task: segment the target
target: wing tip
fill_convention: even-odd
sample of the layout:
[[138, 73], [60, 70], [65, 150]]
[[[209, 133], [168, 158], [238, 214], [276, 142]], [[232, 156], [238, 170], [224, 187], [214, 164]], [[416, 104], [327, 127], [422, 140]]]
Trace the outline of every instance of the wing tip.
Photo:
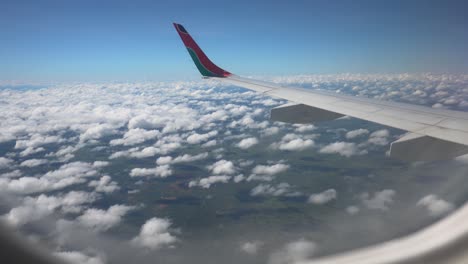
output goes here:
[[177, 31], [194, 62], [201, 74], [206, 77], [227, 77], [231, 75], [231, 73], [219, 67], [212, 62], [204, 53], [201, 49], [196, 43], [187, 31], [181, 24], [173, 22], [173, 24], [176, 30]]
[[179, 33], [183, 33], [188, 34], [187, 30], [185, 29], [183, 25], [175, 22], [173, 22], [173, 24], [176, 29]]

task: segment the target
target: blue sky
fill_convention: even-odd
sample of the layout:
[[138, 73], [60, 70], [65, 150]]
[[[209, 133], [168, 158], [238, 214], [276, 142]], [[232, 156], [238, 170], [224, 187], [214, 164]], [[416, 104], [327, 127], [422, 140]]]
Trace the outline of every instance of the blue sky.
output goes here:
[[468, 17], [466, 13], [468, 5], [461, 1], [247, 1], [99, 1], [95, 0], [65, 1], [19, 1], [1, 2], [0, 7], [0, 80], [51, 81], [103, 81], [182, 80], [198, 78], [198, 74], [171, 23], [175, 21], [183, 24], [209, 56], [220, 66], [234, 73], [242, 75], [271, 75], [329, 73], [390, 73], [409, 72], [466, 73], [468, 69]]

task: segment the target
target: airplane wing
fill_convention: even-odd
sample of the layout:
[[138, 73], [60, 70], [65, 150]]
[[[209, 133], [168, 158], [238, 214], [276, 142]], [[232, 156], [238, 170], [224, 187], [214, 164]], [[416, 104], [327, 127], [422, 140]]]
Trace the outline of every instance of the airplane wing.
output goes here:
[[390, 156], [396, 158], [410, 161], [421, 160], [425, 161], [447, 159], [466, 154], [468, 153], [468, 113], [441, 109], [437, 109], [409, 104], [378, 100], [314, 90], [290, 87], [237, 76], [215, 65], [205, 54], [182, 25], [174, 23], [176, 29], [196, 66], [204, 78], [215, 79], [262, 93], [273, 97], [287, 99], [290, 103], [271, 110], [271, 120], [292, 123], [309, 123], [334, 119], [344, 116], [349, 116], [408, 131], [408, 133], [391, 144]]

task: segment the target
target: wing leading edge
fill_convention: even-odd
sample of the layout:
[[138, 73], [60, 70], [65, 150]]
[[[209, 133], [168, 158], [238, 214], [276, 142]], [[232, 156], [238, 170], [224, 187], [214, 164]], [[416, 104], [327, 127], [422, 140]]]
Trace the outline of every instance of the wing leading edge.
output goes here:
[[437, 109], [409, 104], [399, 103], [319, 91], [285, 86], [242, 77], [233, 74], [220, 68], [210, 61], [182, 25], [173, 23], [201, 74], [206, 78], [215, 79], [262, 93], [270, 96], [287, 100], [292, 103], [272, 110], [272, 119], [283, 122], [296, 123], [315, 122], [325, 120], [331, 120], [345, 115], [408, 131], [404, 137], [392, 143], [389, 156], [405, 160], [434, 160], [447, 159], [468, 153], [468, 116], [465, 112]]

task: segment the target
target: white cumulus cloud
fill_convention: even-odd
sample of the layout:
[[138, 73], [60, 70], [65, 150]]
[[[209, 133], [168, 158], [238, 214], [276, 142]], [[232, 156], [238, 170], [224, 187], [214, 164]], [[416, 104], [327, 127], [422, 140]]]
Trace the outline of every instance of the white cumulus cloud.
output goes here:
[[323, 192], [310, 195], [307, 202], [319, 205], [325, 204], [337, 198], [337, 193], [335, 189], [330, 189], [323, 191]]
[[186, 154], [179, 156], [175, 157], [177, 158], [172, 158], [171, 156], [167, 156], [159, 157], [156, 161], [157, 164], [160, 165], [173, 164], [196, 161], [204, 159], [208, 157], [208, 153], [204, 152], [206, 153], [202, 153], [195, 155]]
[[372, 196], [368, 193], [364, 193], [361, 195], [361, 199], [363, 203], [368, 209], [385, 211], [389, 209], [389, 205], [393, 203], [395, 194], [397, 193], [393, 190], [389, 189], [383, 189], [385, 190], [375, 192], [373, 196]]
[[82, 225], [97, 231], [105, 231], [117, 225], [121, 222], [122, 217], [135, 208], [134, 206], [118, 205], [114, 205], [105, 210], [93, 208], [87, 209], [82, 215], [77, 218], [78, 222]]
[[300, 239], [300, 240], [289, 243], [284, 246], [280, 251], [276, 252], [271, 255], [268, 264], [288, 264], [299, 263], [305, 261], [313, 256], [317, 250], [317, 246], [314, 242], [304, 239]]
[[217, 135], [217, 131], [212, 131], [210, 132], [205, 134], [201, 134], [195, 133], [191, 135], [187, 138], [187, 142], [190, 144], [199, 144], [206, 141], [212, 137]]
[[257, 144], [258, 144], [258, 139], [254, 137], [249, 137], [251, 138], [246, 138], [241, 140], [236, 146], [242, 149], [247, 149]]
[[251, 175], [247, 178], [247, 181], [257, 180], [260, 181], [269, 181], [273, 180], [275, 174], [281, 173], [289, 169], [289, 165], [280, 163], [277, 164], [271, 165], [258, 165], [253, 168], [252, 171]]
[[312, 139], [307, 139], [295, 134], [287, 134], [282, 138], [280, 142], [274, 143], [271, 146], [272, 148], [281, 150], [294, 151], [299, 151], [304, 150], [308, 148], [313, 147], [315, 143]]
[[277, 196], [297, 196], [301, 193], [294, 191], [291, 190], [291, 186], [287, 183], [280, 183], [276, 185], [266, 184], [261, 184], [255, 187], [251, 190], [250, 195], [255, 196], [264, 196], [268, 195]]
[[83, 162], [73, 162], [61, 166], [59, 169], [48, 172], [42, 176], [38, 177], [23, 177], [15, 179], [6, 179], [4, 178], [0, 179], [0, 190], [11, 193], [28, 194], [32, 193], [43, 192], [62, 189], [75, 184], [86, 182], [86, 178], [94, 176], [98, 173], [91, 164]]
[[12, 165], [14, 161], [11, 159], [3, 157], [0, 157], [0, 169], [7, 168]]
[[343, 142], [335, 142], [330, 144], [329, 144], [321, 148], [319, 152], [321, 153], [332, 154], [338, 154], [347, 157], [353, 156], [354, 155], [365, 154], [365, 152], [359, 150], [355, 143]]
[[131, 170], [130, 175], [132, 177], [141, 177], [148, 176], [159, 177], [164, 178], [169, 176], [172, 175], [172, 170], [169, 165], [161, 165], [154, 168], [135, 168]]
[[349, 131], [346, 133], [346, 137], [347, 139], [351, 139], [365, 135], [369, 133], [370, 132], [366, 129], [364, 129], [360, 128], [355, 130]]
[[156, 138], [160, 133], [159, 131], [155, 130], [147, 130], [139, 128], [134, 128], [136, 129], [131, 129], [127, 131], [121, 139], [115, 139], [110, 141], [110, 145], [119, 145], [130, 146], [142, 143], [148, 140]]
[[388, 144], [389, 143], [388, 138], [390, 135], [389, 131], [387, 129], [383, 129], [374, 132], [370, 134], [368, 141], [370, 143], [376, 145], [384, 146]]
[[449, 212], [453, 211], [455, 207], [452, 203], [446, 201], [433, 194], [432, 194], [425, 196], [418, 201], [416, 205], [426, 208], [431, 216], [437, 217], [448, 213]]
[[240, 249], [247, 254], [252, 255], [256, 255], [263, 244], [261, 241], [248, 241], [246, 242], [241, 244]]
[[21, 166], [30, 167], [34, 167], [45, 164], [48, 162], [46, 159], [29, 159], [24, 161], [20, 164]]
[[98, 192], [111, 193], [120, 189], [120, 188], [117, 183], [118, 182], [112, 181], [112, 180], [110, 176], [106, 175], [104, 176], [103, 176], [98, 180], [94, 180], [89, 182], [88, 186], [93, 187], [95, 187], [95, 191]]
[[171, 222], [167, 219], [163, 219], [154, 217], [146, 221], [144, 225], [141, 228], [139, 235], [132, 239], [132, 244], [141, 247], [153, 250], [155, 250], [165, 246], [170, 246], [177, 242], [177, 238], [170, 233]]
[[104, 257], [99, 255], [93, 256], [89, 256], [81, 252], [75, 251], [60, 251], [62, 252], [57, 252], [53, 253], [54, 256], [67, 262], [67, 263], [74, 264], [102, 264], [106, 263]]
[[231, 161], [223, 160], [219, 160], [213, 164], [208, 166], [208, 169], [214, 174], [229, 174], [227, 175], [234, 174], [236, 171], [236, 169], [234, 165]]
[[64, 212], [72, 212], [74, 213], [79, 212], [83, 209], [83, 205], [91, 203], [95, 201], [96, 197], [94, 194], [80, 191], [71, 191], [65, 195], [55, 196], [49, 196], [42, 194], [36, 197], [25, 197], [20, 205], [11, 209], [8, 213], [2, 216], [5, 221], [11, 225], [18, 226], [26, 224], [30, 222], [36, 221], [50, 215], [55, 211], [60, 209]]
[[216, 183], [227, 183], [231, 178], [231, 176], [223, 175], [214, 175], [216, 176], [211, 176], [197, 180], [194, 180], [189, 182], [189, 187], [193, 187], [198, 186], [206, 189], [210, 188], [210, 186]]

